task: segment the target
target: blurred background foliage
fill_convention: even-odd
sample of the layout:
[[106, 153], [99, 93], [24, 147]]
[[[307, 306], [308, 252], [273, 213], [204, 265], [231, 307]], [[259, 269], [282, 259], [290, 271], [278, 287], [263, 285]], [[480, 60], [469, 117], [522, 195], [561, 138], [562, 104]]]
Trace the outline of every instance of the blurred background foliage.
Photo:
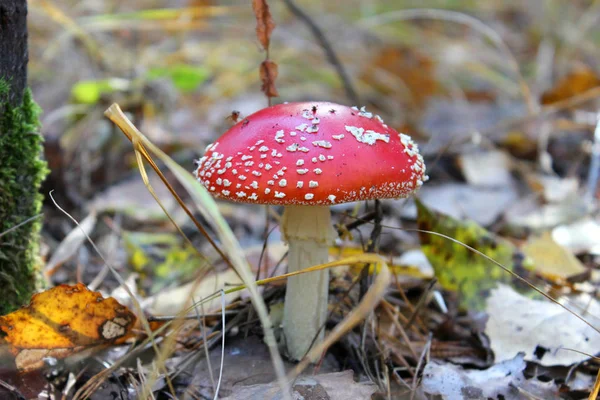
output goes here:
[[[276, 26], [271, 39], [270, 58], [280, 66], [276, 85], [280, 95], [275, 101], [326, 100], [365, 107], [382, 116], [389, 125], [414, 137], [420, 144], [432, 180], [422, 192], [424, 203], [457, 218], [467, 217], [493, 230], [523, 239], [525, 232], [553, 225], [526, 223], [504, 211], [518, 200], [544, 192], [545, 176], [575, 180], [575, 190], [587, 175], [597, 105], [600, 1], [487, 1], [465, 0], [439, 1], [293, 1], [322, 33], [318, 38], [288, 0], [269, 2]], [[124, 214], [123, 230], [171, 230], [140, 182], [129, 142], [103, 117], [103, 110], [117, 101], [147, 136], [192, 172], [194, 159], [230, 125], [233, 109], [245, 116], [267, 105], [257, 70], [265, 55], [255, 35], [255, 21], [250, 2], [198, 0], [156, 1], [31, 0], [30, 5], [30, 85], [43, 110], [42, 123], [51, 175], [44, 190], [54, 189], [58, 202], [79, 216], [93, 209]], [[259, 245], [263, 239], [264, 217], [256, 206], [221, 205], [243, 245]], [[46, 242], [52, 250], [70, 229], [53, 207], [49, 207]], [[497, 179], [489, 183], [477, 167], [492, 159], [473, 161], [470, 154], [490, 151], [500, 158], [500, 173], [487, 171]], [[123, 246], [139, 273], [149, 265], [141, 252], [140, 238], [131, 233]], [[394, 243], [382, 238], [383, 248], [396, 254], [416, 245], [415, 238], [402, 233], [393, 233]], [[175, 258], [194, 263], [180, 241], [154, 258], [156, 266]], [[350, 79], [345, 84], [318, 40], [324, 38], [329, 42]], [[122, 228], [106, 217], [101, 238]], [[407, 211], [395, 210], [396, 217], [417, 216], [414, 206]], [[146, 237], [159, 248], [168, 246], [163, 237]], [[428, 190], [443, 182], [445, 192]], [[129, 218], [147, 223], [133, 226]], [[69, 275], [54, 277], [60, 283]], [[549, 202], [542, 197], [537, 206]], [[570, 205], [571, 214], [580, 212]]]

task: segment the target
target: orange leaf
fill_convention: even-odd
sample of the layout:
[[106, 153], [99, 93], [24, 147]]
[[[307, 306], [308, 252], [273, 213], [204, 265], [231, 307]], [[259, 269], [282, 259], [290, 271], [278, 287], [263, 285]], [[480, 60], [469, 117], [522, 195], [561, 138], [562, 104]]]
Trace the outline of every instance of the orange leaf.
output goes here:
[[545, 105], [556, 103], [581, 94], [600, 85], [600, 79], [596, 73], [590, 68], [586, 66], [580, 66], [558, 81], [555, 86], [542, 94], [541, 99], [541, 103]]
[[265, 50], [268, 50], [270, 41], [270, 37], [272, 32], [275, 27], [275, 24], [270, 13], [268, 4], [266, 0], [253, 0], [252, 4], [254, 13], [257, 21], [256, 32], [257, 37], [260, 42]]
[[277, 90], [275, 86], [275, 81], [278, 75], [278, 67], [276, 63], [269, 60], [266, 60], [261, 63], [260, 68], [260, 76], [262, 83], [261, 91], [268, 97], [275, 97], [279, 96]]
[[63, 358], [85, 348], [105, 344], [122, 343], [129, 335], [136, 320], [135, 315], [113, 298], [104, 299], [100, 293], [91, 291], [82, 283], [75, 285], [61, 285], [32, 296], [30, 304], [14, 312], [0, 317], [0, 329], [6, 333], [5, 341], [12, 345], [11, 351], [16, 355], [17, 366], [21, 369], [31, 369], [41, 366], [41, 357], [50, 354], [59, 358]]

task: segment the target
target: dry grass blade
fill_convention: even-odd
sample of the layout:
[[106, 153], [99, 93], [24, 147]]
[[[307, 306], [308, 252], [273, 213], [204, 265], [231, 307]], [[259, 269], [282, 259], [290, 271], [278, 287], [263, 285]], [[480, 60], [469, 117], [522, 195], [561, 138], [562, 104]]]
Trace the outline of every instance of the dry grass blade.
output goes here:
[[588, 398], [588, 400], [597, 400], [600, 392], [600, 369], [595, 380], [594, 386]]
[[78, 19], [78, 23], [85, 26], [87, 31], [92, 32], [99, 32], [117, 30], [121, 30], [125, 24], [128, 30], [132, 30], [143, 31], [160, 29], [171, 32], [186, 31], [200, 29], [206, 27], [210, 18], [217, 17], [229, 14], [237, 7], [233, 6], [197, 6], [195, 7], [146, 9], [141, 11], [116, 14], [95, 15]]
[[[207, 329], [206, 324], [206, 314], [202, 303], [200, 303], [202, 316], [199, 314], [196, 305], [195, 299], [192, 299], [194, 303], [194, 309], [196, 316], [199, 320], [200, 324], [199, 328], [201, 329], [203, 342], [203, 348], [205, 355], [207, 363], [210, 381], [212, 385], [213, 390], [216, 394], [216, 386], [212, 369], [206, 332]], [[222, 310], [222, 314], [225, 315], [225, 310]]]
[[[181, 198], [174, 190], [146, 150], [143, 144], [149, 144], [151, 149], [156, 154], [162, 155], [168, 158], [172, 164], [176, 165], [180, 174], [184, 171], [164, 153], [153, 145], [144, 137], [124, 114], [117, 104], [113, 104], [110, 108], [105, 111], [105, 115], [113, 122], [117, 125], [132, 143], [136, 154], [136, 159], [144, 183], [163, 211], [169, 218], [179, 231], [192, 247], [194, 247], [189, 240], [173, 220], [157, 197], [150, 184], [141, 158], [145, 159], [163, 182], [170, 192], [198, 229], [219, 255], [227, 264], [235, 270], [235, 268], [229, 259], [211, 237], [206, 230], [193, 215]], [[140, 142], [140, 136], [144, 139]]]
[[[134, 132], [130, 138], [134, 148], [137, 164], [143, 181], [147, 189], [161, 208], [164, 213], [176, 228], [180, 234], [197, 253], [201, 257], [207, 261], [203, 254], [200, 253], [187, 236], [177, 224], [161, 202], [149, 181], [149, 179], [144, 164], [144, 158], [148, 161], [161, 178], [166, 182], [166, 180], [156, 165], [147, 153], [143, 145], [140, 143], [138, 135]], [[176, 343], [176, 335], [171, 335], [166, 340], [157, 358], [156, 362], [158, 366], [164, 368], [164, 364], [174, 348]], [[144, 382], [142, 397], [145, 397], [151, 393], [154, 382], [159, 378], [157, 370], [153, 370], [152, 376]], [[174, 195], [179, 202], [185, 208], [189, 216], [191, 214], [180, 198], [176, 194], [171, 186], [167, 183], [167, 187]], [[207, 232], [201, 229], [215, 249], [223, 256], [226, 261], [228, 260], [209, 236]], [[182, 325], [184, 320], [178, 318], [173, 329], [178, 330]], [[200, 275], [193, 285], [198, 285], [203, 276], [204, 275]], [[192, 297], [187, 299], [187, 305], [192, 304]], [[194, 222], [199, 226], [198, 220]]]
[[83, 28], [67, 15], [58, 8], [55, 4], [48, 0], [35, 0], [30, 3], [35, 9], [36, 5], [42, 11], [50, 18], [62, 26], [65, 30], [67, 32], [74, 36], [82, 42], [86, 50], [92, 58], [99, 62], [102, 62], [102, 53], [97, 43]]
[[[233, 233], [220, 212], [213, 198], [199, 182], [186, 170], [173, 161], [170, 157], [155, 146], [127, 119], [117, 104], [113, 104], [110, 108], [106, 110], [105, 115], [115, 123], [137, 147], [137, 151], [149, 162], [162, 179], [164, 178], [147, 152], [146, 148], [163, 161], [191, 196], [195, 204], [205, 219], [211, 224], [224, 246], [228, 258], [220, 251], [225, 260], [230, 260], [230, 264], [238, 274], [250, 292], [251, 300], [256, 310], [262, 325], [265, 337], [264, 339], [269, 349], [277, 377], [285, 399], [289, 399], [289, 395], [286, 389], [285, 374], [282, 360], [278, 350], [272, 326], [266, 306], [259, 292], [250, 267], [243, 255], [243, 251]], [[199, 227], [200, 225], [188, 210], [188, 214]], [[179, 196], [170, 189], [180, 202]]]
[[[193, 245], [191, 241], [174, 220], [162, 203], [151, 185], [143, 162], [144, 156], [151, 164], [156, 172], [158, 169], [155, 163], [151, 160], [144, 147], [140, 143], [137, 134], [132, 134], [131, 139], [135, 152], [136, 160], [142, 179], [147, 189], [161, 208], [163, 212], [177, 229], [180, 234], [199, 255], [204, 258], [204, 257]], [[176, 335], [171, 335], [166, 340], [161, 351], [158, 355], [156, 362], [159, 366], [164, 366], [164, 364], [174, 348]], [[151, 394], [154, 383], [158, 378], [157, 370], [154, 370], [152, 376], [144, 382], [142, 397], [144, 398]], [[184, 319], [176, 319], [173, 329], [177, 330], [182, 326]], [[198, 285], [203, 276], [201, 275], [196, 280], [194, 284]], [[191, 297], [187, 299], [187, 307], [193, 302]], [[167, 183], [169, 190], [174, 193], [173, 188]], [[218, 251], [220, 251], [214, 242], [210, 241]], [[182, 204], [180, 197], [176, 196], [177, 200]], [[205, 236], [209, 236], [204, 230]]]
[[222, 381], [225, 356], [225, 336], [224, 332], [226, 332], [225, 304], [225, 294], [222, 289], [220, 292], [221, 297], [221, 301], [222, 331], [223, 332], [222, 337], [221, 352], [221, 358], [219, 372], [219, 377], [214, 396], [214, 400], [217, 400]]
[[23, 221], [0, 233], [0, 238], [5, 235], [39, 218], [43, 216], [43, 214], [38, 214]]
[[[193, 245], [191, 241], [170, 215], [158, 197], [152, 186], [150, 185], [148, 176], [144, 166], [142, 154], [139, 150], [144, 148], [139, 145], [137, 137], [133, 135], [132, 142], [134, 148], [137, 164], [141, 175], [146, 187], [167, 217], [176, 228], [180, 234], [196, 252], [199, 255], [203, 258], [206, 258]], [[175, 335], [171, 335], [167, 339], [164, 344], [160, 353], [158, 353], [158, 359], [155, 361], [159, 366], [164, 368], [165, 362], [174, 348], [176, 339]], [[151, 378], [145, 381], [143, 387], [142, 398], [146, 398], [148, 395], [152, 395], [152, 388], [155, 382], [159, 377], [158, 370], [154, 369]], [[183, 324], [184, 319], [178, 319], [175, 324], [174, 330], [178, 330]], [[170, 381], [168, 375], [166, 375], [167, 381], [170, 386]], [[191, 296], [187, 301], [189, 305], [192, 300]], [[194, 283], [199, 284], [201, 276]]]
[[405, 231], [421, 232], [442, 237], [468, 249], [478, 255], [483, 257], [528, 286], [535, 291], [544, 297], [557, 305], [580, 320], [595, 331], [600, 334], [600, 329], [596, 327], [580, 315], [567, 307], [551, 296], [531, 283], [526, 279], [492, 258], [478, 250], [458, 240], [446, 235], [436, 232], [418, 229], [405, 229]]
[[[146, 333], [151, 340], [154, 351], [158, 354], [160, 353], [153, 340], [154, 337], [147, 319], [140, 304], [123, 279], [107, 260], [99, 249], [86, 232], [82, 233], [94, 249], [119, 283], [124, 288], [131, 299], [136, 311], [136, 313]], [[93, 378], [86, 382], [77, 392], [74, 397], [74, 399], [88, 398], [91, 391], [101, 384], [103, 379], [108, 375], [102, 373], [106, 371], [106, 370], [98, 374]], [[78, 221], [57, 204], [50, 191], [49, 196], [58, 210], [59, 210], [81, 229]], [[171, 391], [174, 393], [171, 383], [168, 381]]]

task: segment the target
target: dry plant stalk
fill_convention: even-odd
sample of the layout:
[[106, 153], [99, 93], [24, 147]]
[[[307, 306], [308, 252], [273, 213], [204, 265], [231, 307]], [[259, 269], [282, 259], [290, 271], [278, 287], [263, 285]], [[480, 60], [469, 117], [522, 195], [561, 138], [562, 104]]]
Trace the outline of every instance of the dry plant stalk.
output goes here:
[[268, 4], [266, 0], [253, 0], [252, 4], [257, 23], [256, 30], [256, 36], [266, 53], [265, 60], [261, 63], [259, 71], [260, 78], [262, 83], [261, 90], [267, 97], [269, 106], [271, 106], [271, 98], [280, 96], [275, 86], [275, 81], [278, 75], [278, 68], [277, 64], [269, 59], [269, 50], [270, 40], [272, 32], [275, 27], [275, 23], [271, 15]]
[[[284, 392], [285, 400], [289, 398], [286, 388], [285, 374], [282, 360], [278, 351], [272, 324], [269, 317], [267, 308], [258, 290], [248, 262], [243, 256], [243, 251], [233, 233], [220, 213], [216, 204], [209, 193], [191, 174], [176, 163], [166, 154], [147, 139], [131, 122], [116, 103], [106, 110], [105, 115], [118, 126], [133, 144], [140, 172], [149, 191], [157, 198], [149, 182], [143, 166], [143, 158], [147, 161], [167, 186], [170, 191], [198, 228], [206, 232], [162, 174], [146, 149], [148, 149], [163, 161], [173, 172], [195, 201], [196, 206], [218, 234], [225, 248], [225, 252], [221, 251], [215, 243], [215, 247], [232, 268], [237, 272], [249, 291], [251, 299], [263, 327], [264, 339], [269, 349], [280, 387]], [[153, 382], [149, 382], [145, 387], [151, 387]], [[207, 240], [214, 242], [206, 233]], [[181, 228], [175, 225], [182, 234]]]
[[[289, 398], [288, 383], [312, 362], [318, 359], [321, 354], [347, 332], [357, 325], [372, 312], [384, 295], [386, 289], [391, 281], [391, 273], [384, 259], [377, 254], [364, 254], [343, 259], [335, 262], [319, 265], [300, 271], [261, 281], [255, 282], [246, 263], [243, 259], [241, 249], [236, 241], [234, 246], [226, 240], [222, 240], [225, 245], [225, 251], [231, 257], [231, 261], [243, 280], [244, 285], [225, 291], [229, 293], [247, 288], [250, 292], [252, 301], [258, 313], [265, 332], [265, 340], [272, 351], [272, 357], [275, 364], [281, 361], [274, 341], [270, 343], [268, 329], [272, 331], [271, 322], [266, 311], [266, 307], [256, 288], [258, 284], [263, 284], [292, 276], [350, 264], [367, 263], [380, 265], [379, 274], [363, 299], [352, 312], [347, 315], [321, 343], [314, 347], [306, 357], [286, 379], [283, 374], [279, 380], [284, 398]], [[149, 141], [125, 116], [117, 105], [113, 104], [106, 112], [107, 116], [120, 127], [134, 145], [140, 164], [144, 157], [157, 172], [161, 175], [146, 148], [156, 155], [172, 169], [188, 191], [193, 195], [206, 190], [194, 179], [191, 174], [180, 167], [169, 157]], [[215, 225], [215, 230], [223, 235], [223, 229], [230, 231], [209, 194], [204, 197], [198, 197], [210, 204], [199, 204], [200, 209], [206, 213], [207, 220]], [[144, 387], [148, 388], [157, 377], [153, 376]], [[140, 174], [148, 180], [142, 167]], [[79, 391], [79, 395], [90, 392]], [[234, 236], [227, 239], [235, 241]], [[209, 302], [210, 297], [203, 300]], [[182, 313], [190, 311], [186, 309]], [[90, 390], [91, 385], [86, 388]]]

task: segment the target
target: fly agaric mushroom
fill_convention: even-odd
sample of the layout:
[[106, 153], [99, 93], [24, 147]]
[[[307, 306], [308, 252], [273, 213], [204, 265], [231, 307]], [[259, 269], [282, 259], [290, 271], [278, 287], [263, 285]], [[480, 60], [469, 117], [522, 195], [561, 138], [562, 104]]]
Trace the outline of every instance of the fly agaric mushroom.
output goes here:
[[[195, 173], [199, 181], [216, 197], [238, 202], [280, 205], [285, 206], [281, 224], [282, 233], [289, 246], [288, 271], [292, 272], [328, 262], [328, 248], [334, 238], [329, 209], [330, 205], [361, 200], [406, 197], [417, 190], [427, 178], [423, 159], [411, 138], [388, 127], [380, 117], [361, 109], [323, 102], [284, 103], [261, 110], [240, 121], [215, 142], [206, 148], [206, 154], [198, 161]], [[293, 359], [300, 359], [305, 355], [326, 319], [329, 281], [328, 270], [323, 270], [299, 275], [288, 279], [285, 301], [283, 326], [288, 352]], [[324, 333], [322, 329], [317, 340], [322, 340]]]

